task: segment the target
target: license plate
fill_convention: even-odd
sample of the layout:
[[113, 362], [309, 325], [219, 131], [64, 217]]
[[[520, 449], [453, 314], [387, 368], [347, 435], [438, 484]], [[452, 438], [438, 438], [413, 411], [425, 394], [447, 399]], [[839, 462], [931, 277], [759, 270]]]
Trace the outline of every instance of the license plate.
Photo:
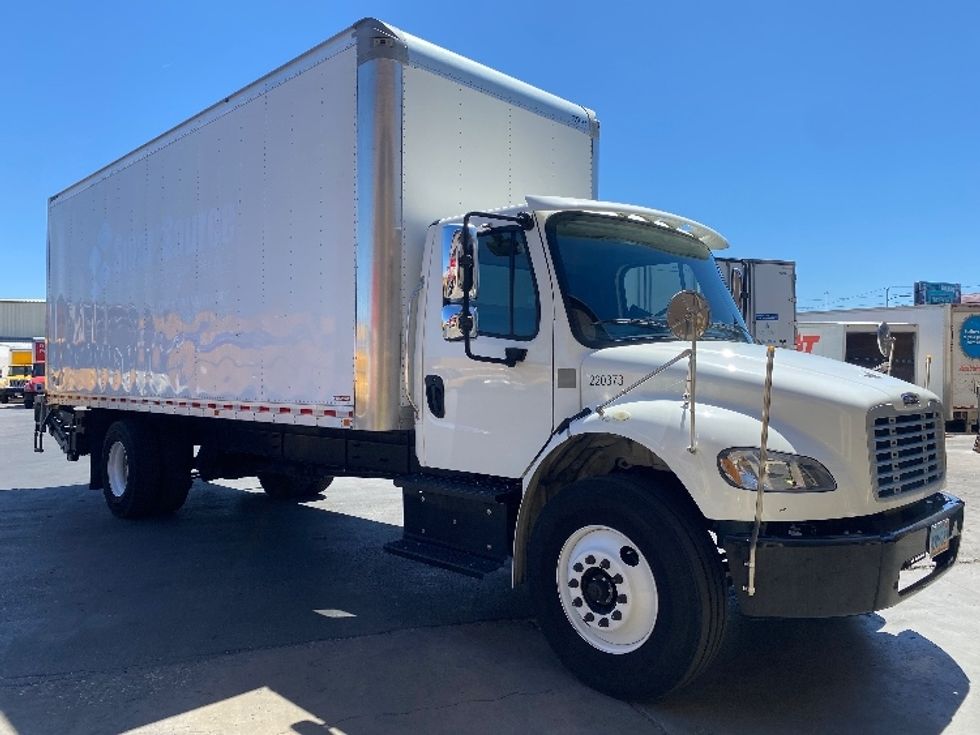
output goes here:
[[951, 534], [950, 519], [947, 518], [931, 525], [929, 530], [928, 545], [928, 554], [932, 557], [939, 555], [948, 549], [950, 544]]

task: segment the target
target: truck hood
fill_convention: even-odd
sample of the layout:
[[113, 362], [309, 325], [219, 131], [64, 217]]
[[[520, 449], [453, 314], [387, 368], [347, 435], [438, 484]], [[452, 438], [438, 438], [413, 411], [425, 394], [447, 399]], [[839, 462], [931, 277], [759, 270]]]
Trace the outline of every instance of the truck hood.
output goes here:
[[[818, 403], [833, 404], [837, 410], [856, 410], [864, 414], [875, 405], [896, 402], [904, 406], [903, 393], [915, 393], [922, 405], [938, 398], [930, 392], [901, 380], [839, 361], [791, 350], [777, 349], [774, 360], [773, 381], [773, 405], [778, 410], [778, 404], [790, 399]], [[766, 346], [721, 341], [697, 343], [697, 401], [734, 409], [748, 409], [761, 413], [762, 395], [766, 364]], [[582, 365], [583, 406], [591, 406], [608, 399], [658, 366], [668, 361], [689, 345], [672, 341], [607, 348], [588, 355]], [[641, 397], [679, 397], [685, 390], [688, 363], [685, 359], [630, 392], [622, 400], [636, 401]], [[623, 376], [623, 387], [618, 385], [619, 375]]]
[[[781, 495], [779, 505], [767, 506], [766, 518], [833, 518], [867, 514], [906, 504], [938, 489], [935, 482], [896, 497], [878, 498], [871, 462], [876, 417], [937, 411], [932, 420], [942, 423], [939, 399], [932, 393], [903, 381], [838, 361], [780, 348], [775, 350], [769, 436], [769, 449], [811, 457], [823, 463], [835, 478], [839, 491], [828, 493]], [[696, 417], [697, 454], [677, 451], [678, 445], [689, 446], [690, 412], [685, 398], [688, 360], [684, 359], [613, 402], [602, 417], [593, 414], [581, 421], [579, 430], [619, 433], [640, 443], [665, 460], [691, 490], [708, 518], [752, 518], [753, 493], [734, 491], [720, 482], [715, 460], [719, 452], [730, 447], [759, 447], [767, 348], [759, 345], [727, 342], [699, 342], [697, 352]], [[674, 341], [620, 346], [597, 351], [584, 358], [581, 369], [582, 407], [595, 408], [685, 349], [689, 345]]]

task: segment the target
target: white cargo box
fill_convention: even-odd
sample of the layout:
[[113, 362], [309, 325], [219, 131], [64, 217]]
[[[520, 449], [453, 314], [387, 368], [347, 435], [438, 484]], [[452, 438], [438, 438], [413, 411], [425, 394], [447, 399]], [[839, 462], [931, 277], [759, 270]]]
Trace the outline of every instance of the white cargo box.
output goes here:
[[471, 209], [514, 205], [531, 192], [595, 198], [598, 124], [592, 112], [368, 18], [57, 195], [49, 200], [48, 377], [50, 401], [71, 405], [124, 406], [144, 410], [385, 430], [398, 428], [405, 414], [400, 384], [404, 306], [418, 281], [426, 227], [434, 220]]

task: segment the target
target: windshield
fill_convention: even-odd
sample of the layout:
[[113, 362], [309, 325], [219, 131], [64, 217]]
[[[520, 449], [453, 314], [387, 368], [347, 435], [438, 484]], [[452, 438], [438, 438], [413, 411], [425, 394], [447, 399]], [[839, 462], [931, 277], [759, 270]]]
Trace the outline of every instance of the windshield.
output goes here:
[[9, 375], [11, 378], [16, 377], [30, 377], [31, 367], [29, 366], [11, 366], [9, 371]]
[[555, 214], [547, 221], [546, 230], [572, 331], [580, 342], [593, 348], [626, 342], [672, 340], [666, 319], [669, 301], [680, 290], [692, 290], [704, 295], [710, 307], [710, 324], [702, 339], [752, 342], [741, 315], [724, 284], [708, 247], [695, 238], [664, 227], [633, 219], [581, 212]]

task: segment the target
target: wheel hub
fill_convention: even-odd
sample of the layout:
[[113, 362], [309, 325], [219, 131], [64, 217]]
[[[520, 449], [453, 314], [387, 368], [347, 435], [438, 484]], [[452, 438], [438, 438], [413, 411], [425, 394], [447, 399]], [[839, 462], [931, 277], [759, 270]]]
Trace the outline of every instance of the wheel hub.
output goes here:
[[603, 569], [592, 567], [585, 572], [580, 581], [584, 599], [589, 608], [598, 614], [607, 615], [616, 608], [617, 589], [612, 577]]
[[572, 534], [562, 549], [556, 574], [560, 598], [567, 617], [579, 634], [594, 647], [613, 653], [626, 653], [640, 646], [651, 634], [656, 621], [658, 605], [657, 587], [650, 567], [634, 543], [622, 533], [608, 527], [588, 526]]
[[610, 630], [615, 630], [623, 626], [627, 620], [630, 585], [624, 573], [624, 566], [610, 554], [586, 548], [574, 559], [569, 572], [568, 587], [575, 595], [572, 600], [572, 604], [584, 624]]
[[116, 441], [110, 448], [106, 469], [108, 482], [110, 491], [114, 497], [121, 498], [125, 492], [128, 479], [128, 457], [124, 446], [122, 442]]

